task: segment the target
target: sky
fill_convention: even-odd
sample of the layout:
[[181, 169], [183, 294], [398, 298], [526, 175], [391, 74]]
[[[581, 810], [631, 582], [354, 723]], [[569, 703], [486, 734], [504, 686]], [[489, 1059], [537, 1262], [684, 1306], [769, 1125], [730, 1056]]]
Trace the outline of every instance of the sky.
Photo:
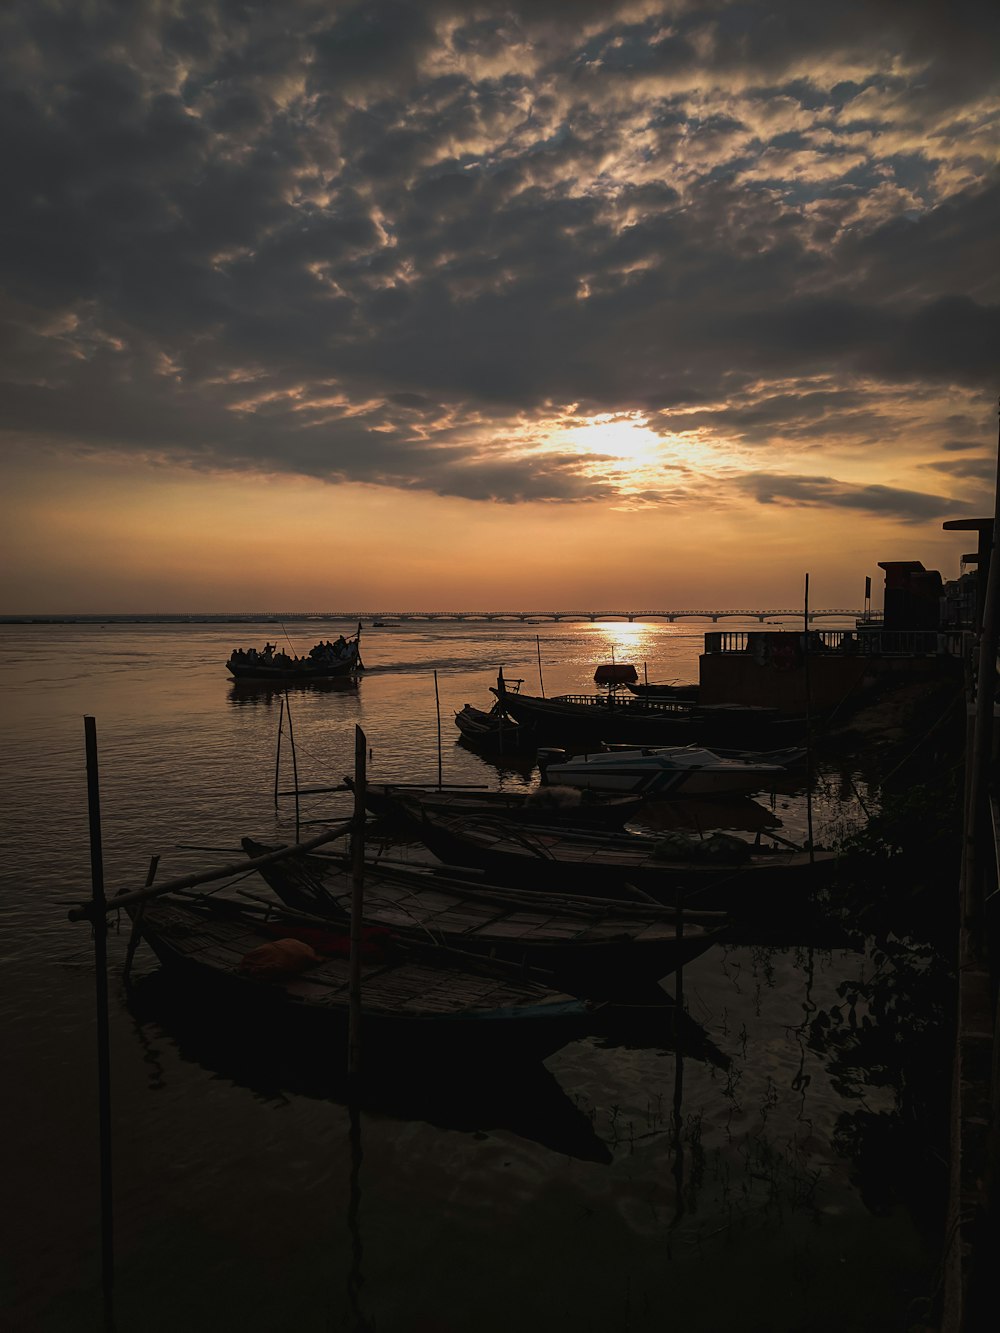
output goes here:
[[0, 211], [0, 613], [800, 606], [806, 572], [813, 607], [858, 607], [879, 560], [917, 559], [951, 579], [975, 541], [941, 523], [994, 512], [1000, 377], [1000, 5], [969, 0], [710, 1], [602, 0], [418, 1], [30, 0], [0, 9], [3, 207]]

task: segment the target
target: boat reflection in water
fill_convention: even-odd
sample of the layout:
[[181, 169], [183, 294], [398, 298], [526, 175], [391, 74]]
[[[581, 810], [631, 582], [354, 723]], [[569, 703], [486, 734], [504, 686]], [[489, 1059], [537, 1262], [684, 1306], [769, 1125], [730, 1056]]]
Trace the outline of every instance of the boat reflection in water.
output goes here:
[[353, 675], [338, 677], [319, 678], [314, 680], [290, 680], [285, 681], [244, 679], [231, 682], [227, 699], [231, 705], [238, 706], [263, 704], [270, 705], [284, 698], [286, 694], [290, 696], [343, 693], [356, 695], [360, 682], [360, 677]]
[[253, 1025], [239, 1024], [227, 1010], [193, 1003], [190, 992], [160, 969], [137, 979], [129, 989], [128, 1004], [151, 1065], [158, 1066], [160, 1079], [165, 1079], [164, 1062], [156, 1057], [161, 1038], [174, 1044], [181, 1058], [253, 1092], [258, 1099], [281, 1104], [295, 1097], [326, 1101], [406, 1122], [422, 1121], [439, 1128], [471, 1134], [503, 1129], [562, 1154], [590, 1162], [609, 1162], [612, 1156], [589, 1120], [540, 1061], [518, 1062], [515, 1069], [502, 1061], [494, 1070], [478, 1066], [472, 1079], [460, 1060], [449, 1071], [435, 1064], [433, 1077], [414, 1078], [410, 1069], [404, 1078], [389, 1064], [368, 1061], [354, 1087], [349, 1084], [344, 1061], [305, 1037], [290, 1017], [256, 1015]]

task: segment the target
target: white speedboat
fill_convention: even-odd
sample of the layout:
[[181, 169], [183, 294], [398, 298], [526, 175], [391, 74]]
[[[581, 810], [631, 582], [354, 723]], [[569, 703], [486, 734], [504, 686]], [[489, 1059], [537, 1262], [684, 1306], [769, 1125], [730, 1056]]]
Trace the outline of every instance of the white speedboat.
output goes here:
[[786, 765], [754, 752], [730, 752], [725, 756], [694, 745], [683, 747], [622, 748], [555, 760], [562, 752], [550, 752], [542, 771], [545, 782], [622, 795], [640, 795], [647, 797], [698, 796], [755, 792], [768, 788], [787, 774]]

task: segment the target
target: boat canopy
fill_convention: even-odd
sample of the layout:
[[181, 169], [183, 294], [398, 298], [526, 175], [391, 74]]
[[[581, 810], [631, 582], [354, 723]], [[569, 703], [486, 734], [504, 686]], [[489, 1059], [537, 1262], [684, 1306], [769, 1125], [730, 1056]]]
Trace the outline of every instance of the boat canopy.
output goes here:
[[634, 664], [605, 664], [597, 667], [594, 674], [594, 682], [599, 685], [615, 685], [633, 683], [638, 682], [638, 674]]

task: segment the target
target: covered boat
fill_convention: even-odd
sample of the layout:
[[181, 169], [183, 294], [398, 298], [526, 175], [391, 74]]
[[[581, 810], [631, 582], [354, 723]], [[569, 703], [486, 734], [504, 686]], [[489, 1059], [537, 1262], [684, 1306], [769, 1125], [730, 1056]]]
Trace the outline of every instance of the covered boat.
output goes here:
[[723, 704], [701, 705], [679, 700], [618, 694], [613, 688], [605, 695], [566, 694], [549, 698], [507, 691], [501, 678], [492, 690], [512, 718], [534, 730], [539, 744], [586, 744], [597, 750], [605, 743], [619, 743], [640, 746], [673, 745], [738, 746], [765, 749], [801, 740], [806, 731], [805, 717], [786, 717], [773, 708]]
[[225, 665], [237, 681], [261, 681], [306, 682], [348, 676], [365, 669], [360, 657], [360, 641], [362, 626], [360, 621], [354, 636], [348, 639], [341, 635], [334, 643], [329, 640], [318, 642], [305, 657], [294, 656], [278, 650], [275, 644], [267, 642], [261, 651], [254, 648], [233, 650]]
[[728, 794], [747, 794], [767, 788], [786, 775], [787, 769], [763, 753], [745, 752], [739, 757], [724, 757], [705, 748], [691, 745], [614, 750], [560, 758], [544, 764], [542, 771], [545, 782], [604, 793], [655, 798]]

